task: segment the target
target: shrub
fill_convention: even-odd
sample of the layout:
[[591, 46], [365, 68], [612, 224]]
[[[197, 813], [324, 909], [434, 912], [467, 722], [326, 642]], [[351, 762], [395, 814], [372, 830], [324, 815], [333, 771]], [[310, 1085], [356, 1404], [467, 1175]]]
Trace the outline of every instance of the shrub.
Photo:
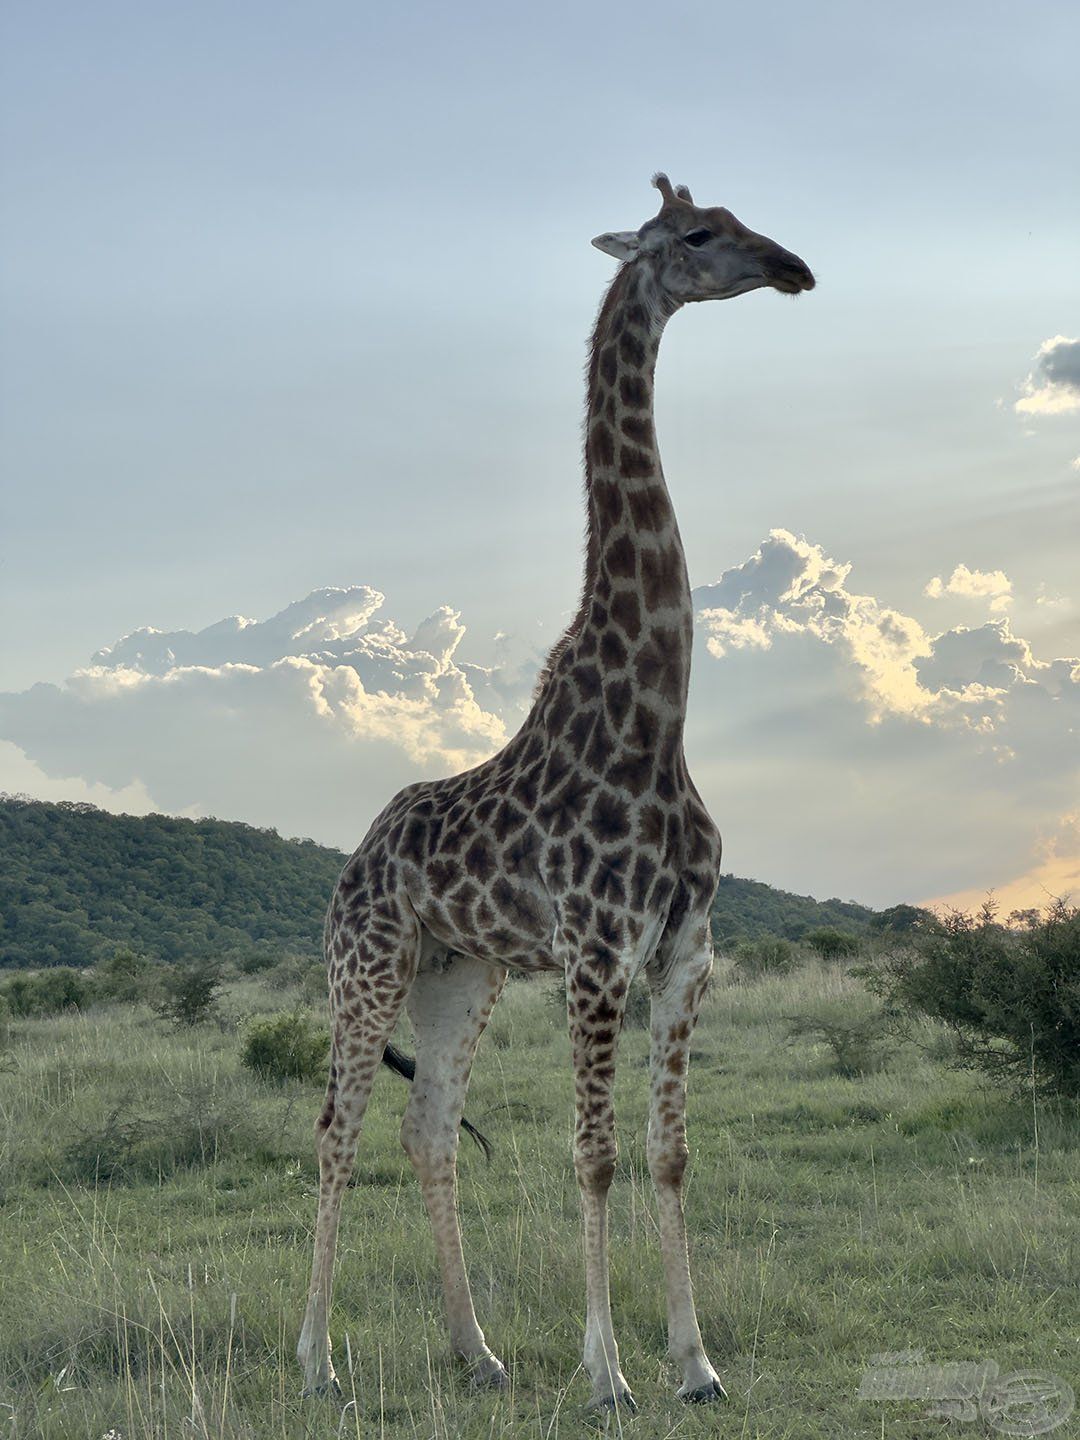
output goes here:
[[324, 1081], [327, 1071], [327, 1059], [330, 1043], [329, 1034], [299, 1013], [287, 1012], [254, 1021], [248, 1028], [241, 1052], [241, 1063], [263, 1078], [277, 1080], [292, 1079]]
[[823, 1013], [788, 1016], [788, 1040], [804, 1039], [827, 1045], [833, 1053], [833, 1067], [836, 1073], [851, 1078], [876, 1072], [882, 1068], [888, 1057], [890, 1048], [887, 1042], [888, 1019], [884, 1012], [879, 1009], [859, 1015], [846, 1015], [842, 1013]]
[[804, 937], [805, 943], [811, 946], [825, 960], [841, 959], [857, 955], [860, 949], [860, 941], [856, 935], [830, 928], [820, 928], [809, 932]]
[[206, 959], [187, 963], [178, 963], [166, 969], [162, 981], [162, 997], [157, 1006], [158, 1012], [162, 1017], [180, 1026], [193, 1026], [205, 1022], [214, 1016], [223, 982], [222, 968], [219, 962]]
[[740, 942], [732, 953], [733, 964], [743, 977], [749, 979], [757, 979], [769, 974], [787, 974], [794, 968], [797, 962], [797, 953], [790, 941], [777, 937], [768, 937]]
[[236, 967], [239, 973], [249, 976], [259, 974], [268, 970], [277, 964], [279, 956], [271, 952], [263, 950], [256, 950], [241, 954], [235, 961]]
[[125, 1003], [130, 1003], [146, 999], [155, 987], [152, 963], [148, 958], [126, 948], [115, 951], [113, 955], [97, 963], [93, 971], [94, 985], [97, 998]]
[[328, 1000], [328, 980], [326, 964], [320, 960], [311, 964], [304, 976], [301, 986], [301, 994], [305, 1000], [325, 1007]]
[[19, 1018], [57, 1014], [67, 1010], [84, 1008], [92, 998], [92, 985], [83, 973], [69, 967], [56, 967], [31, 975], [16, 975], [7, 981], [0, 992], [5, 999], [12, 1016]]
[[871, 918], [870, 924], [872, 929], [893, 934], [904, 934], [924, 927], [934, 921], [934, 913], [924, 908], [901, 903], [877, 913]]
[[106, 1184], [127, 1178], [137, 1146], [148, 1130], [143, 1121], [126, 1113], [126, 1105], [115, 1108], [95, 1126], [79, 1130], [75, 1138], [66, 1145], [62, 1153], [61, 1171], [69, 1178], [85, 1184]]
[[273, 966], [266, 969], [263, 974], [263, 979], [268, 988], [274, 991], [283, 991], [293, 989], [303, 989], [310, 974], [315, 970], [325, 979], [325, 967], [322, 962], [314, 960], [309, 956], [292, 954], [284, 957], [278, 957]]
[[883, 996], [899, 1017], [924, 1014], [944, 1022], [955, 1036], [955, 1065], [979, 1069], [994, 1077], [1031, 1084], [1046, 1091], [1073, 1096], [1080, 1095], [1080, 910], [1057, 900], [1046, 909], [1040, 921], [1016, 932], [996, 923], [994, 906], [988, 902], [977, 915], [955, 911], [913, 935], [910, 945], [864, 974], [871, 987]]

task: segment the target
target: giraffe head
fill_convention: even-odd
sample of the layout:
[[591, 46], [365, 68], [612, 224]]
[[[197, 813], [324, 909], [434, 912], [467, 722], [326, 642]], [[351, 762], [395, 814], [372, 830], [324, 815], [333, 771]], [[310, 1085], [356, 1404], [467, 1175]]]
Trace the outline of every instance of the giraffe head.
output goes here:
[[705, 208], [695, 205], [686, 186], [673, 187], [667, 176], [660, 172], [652, 180], [664, 199], [659, 213], [636, 231], [603, 233], [592, 241], [593, 245], [619, 260], [649, 266], [659, 290], [677, 304], [714, 299], [726, 299], [758, 288], [769, 287], [790, 295], [814, 288], [815, 278], [804, 261], [772, 240], [747, 228], [729, 211], [721, 207]]

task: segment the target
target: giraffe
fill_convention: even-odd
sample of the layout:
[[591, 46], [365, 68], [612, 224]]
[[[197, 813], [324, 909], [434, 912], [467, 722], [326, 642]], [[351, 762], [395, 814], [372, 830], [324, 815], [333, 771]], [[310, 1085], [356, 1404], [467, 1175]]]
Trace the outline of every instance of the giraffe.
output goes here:
[[688, 1153], [684, 1118], [689, 1042], [712, 964], [709, 913], [719, 874], [721, 838], [686, 770], [683, 739], [694, 615], [683, 546], [659, 459], [653, 425], [654, 369], [664, 324], [684, 303], [732, 297], [765, 286], [791, 295], [814, 287], [814, 277], [801, 259], [740, 223], [728, 209], [696, 207], [688, 190], [657, 174], [662, 207], [639, 230], [601, 234], [592, 243], [621, 264], [603, 300], [590, 345], [584, 448], [588, 524], [581, 606], [541, 673], [530, 712], [517, 735], [494, 757], [461, 775], [409, 785], [390, 801], [346, 865], [331, 899], [325, 930], [332, 1024], [331, 1067], [326, 1099], [316, 1126], [320, 1181], [311, 1284], [297, 1351], [308, 1393], [339, 1393], [331, 1361], [328, 1320], [339, 1213], [373, 1080], [381, 1062], [410, 1071], [389, 1041], [403, 1006], [414, 1033], [417, 1058], [400, 1138], [419, 1180], [438, 1252], [451, 1346], [478, 1385], [504, 1386], [508, 1376], [476, 1320], [464, 1261], [456, 1205], [456, 1151], [471, 1063], [509, 969], [564, 972], [575, 1085], [574, 1163], [582, 1207], [585, 1262], [584, 1360], [596, 1408], [636, 1408], [620, 1365], [609, 1300], [607, 1201], [616, 1161], [613, 1094], [617, 1042], [630, 982], [643, 971], [651, 991], [648, 1163], [657, 1198], [671, 1358], [680, 1374], [679, 1396], [703, 1404], [726, 1394], [704, 1350], [693, 1299], [681, 1193]]

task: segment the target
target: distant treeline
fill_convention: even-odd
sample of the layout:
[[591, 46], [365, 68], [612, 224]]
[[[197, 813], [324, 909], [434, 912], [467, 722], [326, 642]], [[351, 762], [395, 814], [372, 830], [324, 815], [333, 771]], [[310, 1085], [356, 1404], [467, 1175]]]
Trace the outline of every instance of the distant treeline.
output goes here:
[[[309, 840], [286, 840], [272, 830], [213, 819], [193, 820], [157, 815], [138, 817], [110, 814], [87, 804], [39, 802], [16, 796], [0, 796], [0, 967], [88, 966], [124, 947], [166, 961], [207, 957], [240, 958], [255, 951], [276, 955], [319, 953], [327, 900], [346, 856]], [[796, 940], [815, 927], [830, 926], [860, 934], [873, 926], [875, 911], [839, 899], [820, 902], [729, 875], [721, 880], [713, 915], [714, 935], [723, 943], [774, 935]]]
[[0, 796], [0, 964], [7, 966], [90, 965], [121, 946], [167, 961], [212, 956], [226, 957], [257, 949], [280, 953], [318, 953], [327, 899], [346, 857], [309, 840], [284, 840], [274, 831], [214, 819], [192, 820], [159, 815], [139, 817], [114, 815], [85, 804], [38, 802]]
[[712, 927], [715, 941], [727, 943], [775, 936], [798, 941], [810, 931], [825, 927], [835, 928], [852, 934], [862, 934], [872, 929], [882, 928], [887, 916], [854, 902], [831, 899], [820, 901], [774, 888], [764, 883], [727, 874], [721, 877], [712, 913]]

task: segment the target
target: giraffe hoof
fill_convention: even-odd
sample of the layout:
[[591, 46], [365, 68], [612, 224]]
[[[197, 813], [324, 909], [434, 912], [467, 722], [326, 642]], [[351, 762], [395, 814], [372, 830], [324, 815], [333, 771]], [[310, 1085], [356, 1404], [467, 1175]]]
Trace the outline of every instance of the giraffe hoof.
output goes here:
[[331, 1378], [328, 1382], [308, 1387], [302, 1391], [302, 1399], [328, 1399], [339, 1403], [343, 1403], [343, 1394], [340, 1386], [336, 1378]]
[[505, 1367], [494, 1355], [482, 1357], [473, 1363], [470, 1370], [469, 1379], [471, 1388], [475, 1390], [484, 1389], [502, 1391], [509, 1388], [509, 1376]]
[[593, 1399], [588, 1408], [594, 1412], [614, 1412], [622, 1410], [631, 1415], [637, 1414], [638, 1408], [629, 1389], [625, 1386], [618, 1390]]
[[685, 1403], [697, 1405], [714, 1403], [718, 1401], [727, 1399], [727, 1393], [719, 1380], [715, 1378], [707, 1383], [693, 1389], [679, 1392], [679, 1396]]

